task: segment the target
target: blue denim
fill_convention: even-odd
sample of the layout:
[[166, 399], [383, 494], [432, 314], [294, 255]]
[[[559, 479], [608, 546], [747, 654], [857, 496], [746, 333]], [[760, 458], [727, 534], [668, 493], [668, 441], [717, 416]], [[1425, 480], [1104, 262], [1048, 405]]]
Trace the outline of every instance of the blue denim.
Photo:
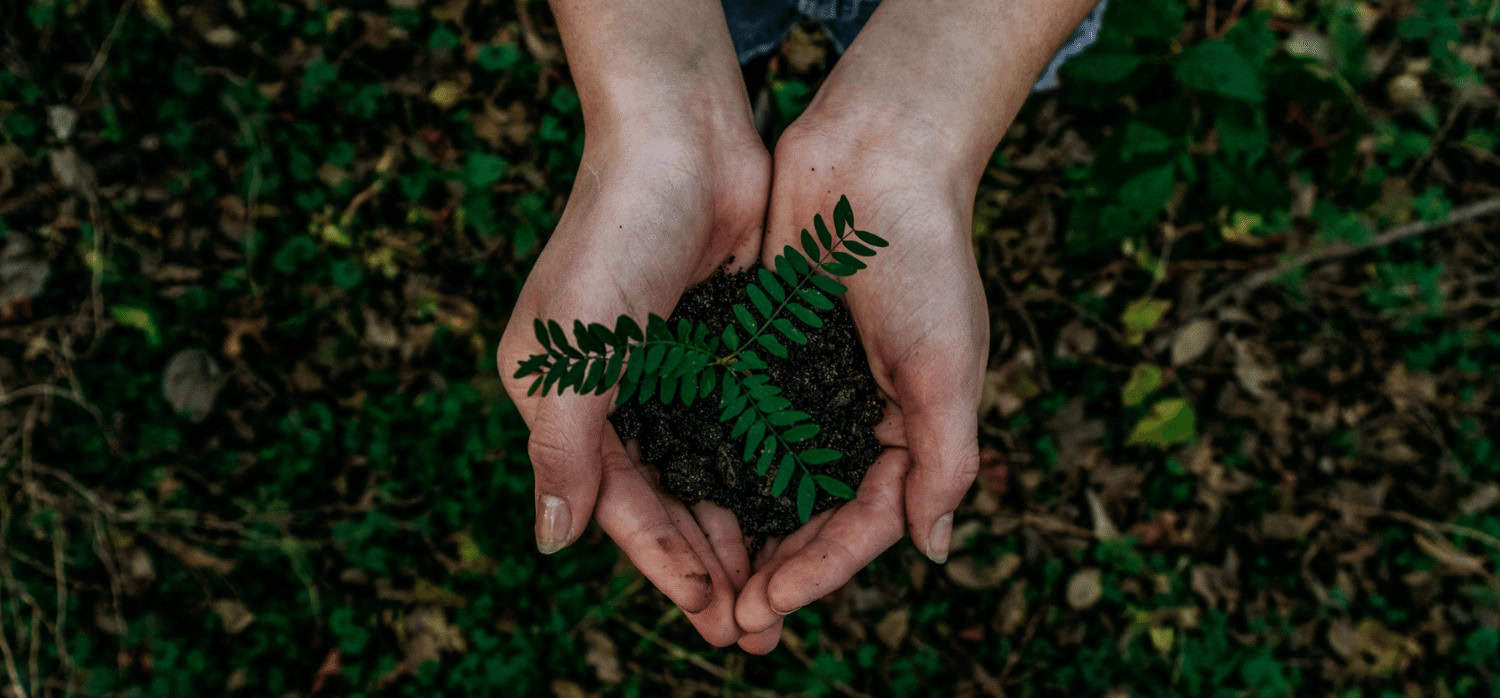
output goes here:
[[[741, 63], [746, 63], [775, 49], [802, 18], [814, 20], [822, 26], [829, 36], [835, 49], [841, 53], [853, 40], [878, 4], [880, 0], [722, 0], [734, 46]], [[1084, 50], [1096, 40], [1107, 0], [1101, 1], [1076, 29], [1047, 66], [1032, 90], [1047, 90], [1058, 86], [1057, 69], [1068, 59]]]

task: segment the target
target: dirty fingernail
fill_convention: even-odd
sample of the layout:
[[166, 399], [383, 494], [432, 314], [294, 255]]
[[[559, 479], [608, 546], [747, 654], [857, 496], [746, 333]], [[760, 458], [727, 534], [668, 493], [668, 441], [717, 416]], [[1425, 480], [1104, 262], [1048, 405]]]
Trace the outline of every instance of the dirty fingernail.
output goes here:
[[939, 518], [934, 524], [929, 534], [927, 555], [934, 562], [940, 564], [945, 563], [948, 558], [951, 539], [953, 520], [953, 513], [948, 513]]
[[552, 495], [543, 495], [539, 497], [536, 533], [537, 546], [540, 553], [550, 555], [562, 549], [566, 544], [571, 526], [569, 507], [563, 499]]

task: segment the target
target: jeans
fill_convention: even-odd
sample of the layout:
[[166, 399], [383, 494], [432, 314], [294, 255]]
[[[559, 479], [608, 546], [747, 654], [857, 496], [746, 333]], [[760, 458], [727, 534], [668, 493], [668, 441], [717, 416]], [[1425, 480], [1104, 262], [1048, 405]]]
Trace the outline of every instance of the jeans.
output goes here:
[[[878, 4], [880, 0], [723, 0], [724, 9], [736, 52], [741, 63], [746, 63], [775, 49], [803, 17], [818, 22], [828, 34], [836, 50], [841, 52], [850, 44]], [[1075, 30], [1046, 67], [1033, 90], [1047, 90], [1058, 86], [1057, 69], [1069, 58], [1083, 51], [1096, 40], [1107, 0], [1101, 0], [1098, 4]]]

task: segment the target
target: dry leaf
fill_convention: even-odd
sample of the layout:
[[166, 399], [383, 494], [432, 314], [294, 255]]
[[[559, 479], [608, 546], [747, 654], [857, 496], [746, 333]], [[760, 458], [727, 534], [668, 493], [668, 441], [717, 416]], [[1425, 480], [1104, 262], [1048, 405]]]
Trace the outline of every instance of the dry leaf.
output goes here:
[[241, 632], [254, 622], [255, 616], [244, 604], [235, 599], [218, 599], [211, 603], [212, 609], [220, 618], [224, 625], [226, 632], [231, 635], [235, 635]]
[[875, 632], [882, 642], [890, 649], [895, 650], [899, 648], [908, 634], [910, 623], [910, 613], [908, 608], [904, 606], [890, 612], [876, 625]]
[[1120, 537], [1120, 532], [1109, 516], [1103, 504], [1093, 490], [1086, 490], [1086, 497], [1093, 522], [1093, 531], [1100, 540], [1110, 540]]
[[982, 564], [972, 556], [964, 556], [951, 560], [943, 566], [948, 577], [961, 587], [977, 590], [997, 588], [1021, 566], [1021, 559], [1017, 554], [1009, 553], [1002, 556], [993, 563], [988, 565]]
[[600, 682], [608, 684], [614, 684], [623, 681], [625, 677], [621, 667], [616, 646], [608, 635], [596, 629], [585, 630], [584, 637], [588, 647], [585, 660], [594, 670], [596, 675]]
[[1102, 596], [1102, 574], [1098, 568], [1086, 568], [1073, 575], [1068, 584], [1066, 591], [1067, 602], [1075, 609], [1080, 610], [1086, 609], [1097, 603]]
[[1424, 535], [1418, 534], [1415, 538], [1418, 547], [1452, 572], [1462, 574], [1479, 574], [1484, 572], [1485, 559], [1481, 557], [1463, 552], [1446, 540], [1430, 538]]
[[203, 421], [210, 413], [215, 399], [223, 383], [221, 370], [212, 357], [202, 349], [185, 349], [176, 353], [165, 368], [163, 379], [163, 394], [174, 409], [195, 423]]
[[1173, 366], [1180, 366], [1194, 361], [1207, 351], [1217, 337], [1217, 325], [1213, 320], [1197, 319], [1178, 329], [1173, 338], [1171, 346], [1171, 361]]

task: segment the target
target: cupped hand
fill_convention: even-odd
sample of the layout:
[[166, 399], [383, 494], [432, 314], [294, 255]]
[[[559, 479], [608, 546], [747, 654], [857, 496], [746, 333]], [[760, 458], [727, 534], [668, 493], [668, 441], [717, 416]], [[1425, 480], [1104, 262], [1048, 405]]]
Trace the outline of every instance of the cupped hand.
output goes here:
[[742, 636], [733, 618], [735, 595], [750, 573], [744, 540], [732, 513], [706, 502], [690, 509], [658, 489], [656, 476], [643, 466], [633, 444], [623, 444], [607, 420], [615, 394], [526, 396], [531, 380], [513, 378], [519, 362], [543, 349], [533, 335], [533, 319], [608, 323], [625, 313], [643, 322], [649, 312], [667, 317], [684, 290], [727, 263], [744, 267], [758, 257], [770, 172], [769, 156], [746, 121], [729, 136], [705, 135], [680, 123], [657, 129], [631, 125], [591, 130], [574, 188], [559, 223], [525, 283], [499, 346], [497, 360], [505, 387], [530, 429], [528, 448], [535, 472], [536, 539], [540, 552], [551, 554], [580, 538], [592, 516], [649, 580], [684, 611], [705, 639], [718, 646], [731, 645]]
[[817, 517], [766, 551], [737, 600], [736, 618], [745, 635], [739, 645], [748, 652], [762, 653], [774, 648], [783, 616], [838, 588], [908, 531], [917, 547], [937, 563], [948, 559], [954, 511], [974, 479], [978, 468], [977, 410], [988, 351], [988, 318], [970, 236], [974, 188], [971, 178], [942, 165], [944, 158], [924, 156], [920, 148], [896, 145], [908, 137], [883, 138], [877, 130], [851, 129], [809, 114], [790, 127], [776, 146], [772, 189], [762, 257], [767, 263], [787, 245], [794, 246], [816, 212], [828, 220], [840, 195], [849, 197], [858, 229], [871, 231], [891, 242], [854, 275], [841, 280], [850, 288], [845, 296], [876, 382], [890, 403], [877, 435], [887, 448], [868, 472], [855, 499]]

